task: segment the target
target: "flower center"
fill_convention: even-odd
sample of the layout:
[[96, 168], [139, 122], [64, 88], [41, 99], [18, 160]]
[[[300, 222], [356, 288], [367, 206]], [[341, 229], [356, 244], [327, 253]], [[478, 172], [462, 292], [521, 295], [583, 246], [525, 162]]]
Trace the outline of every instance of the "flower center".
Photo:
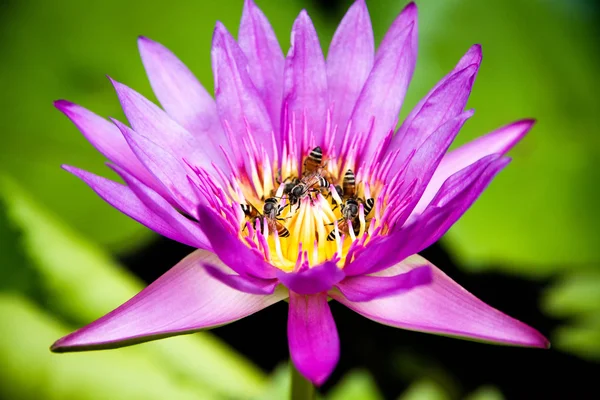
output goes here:
[[337, 259], [339, 267], [343, 266], [354, 245], [364, 245], [374, 233], [380, 232], [379, 223], [383, 206], [383, 199], [377, 201], [375, 187], [368, 180], [356, 175], [343, 160], [325, 160], [320, 147], [315, 147], [299, 162], [283, 162], [280, 170], [273, 174], [271, 168], [258, 165], [249, 177], [238, 179], [232, 190], [234, 199], [239, 202], [239, 235], [246, 244], [263, 252], [267, 261], [286, 272], [317, 265], [328, 260]]

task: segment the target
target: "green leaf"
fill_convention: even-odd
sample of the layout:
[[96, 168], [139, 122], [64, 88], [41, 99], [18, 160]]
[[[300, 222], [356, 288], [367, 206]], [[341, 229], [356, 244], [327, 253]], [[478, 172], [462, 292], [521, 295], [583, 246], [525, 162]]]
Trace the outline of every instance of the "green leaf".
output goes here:
[[361, 370], [355, 370], [346, 374], [336, 386], [332, 388], [327, 398], [329, 400], [378, 400], [383, 398], [376, 384], [371, 376], [367, 371]]
[[85, 353], [70, 355], [57, 355], [50, 352], [48, 346], [54, 339], [68, 333], [68, 328], [57, 322], [56, 318], [48, 314], [22, 296], [15, 294], [0, 293], [0, 317], [4, 322], [0, 326], [0, 397], [13, 400], [38, 399], [56, 400], [63, 399], [98, 400], [105, 399], [125, 400], [136, 399], [158, 400], [167, 399], [181, 400], [212, 399], [220, 398], [205, 386], [189, 385], [174, 374], [166, 373], [164, 366], [157, 362], [152, 353], [140, 348], [129, 348], [122, 351]]
[[565, 324], [556, 329], [552, 334], [551, 341], [555, 348], [572, 353], [590, 360], [600, 361], [600, 271], [591, 269], [590, 270], [576, 271], [569, 273], [561, 278], [558, 282], [546, 291], [542, 305], [545, 312], [555, 318], [566, 319]]
[[291, 383], [289, 366], [286, 362], [277, 366], [271, 374], [263, 392], [254, 397], [255, 400], [277, 400], [289, 398]]
[[6, 215], [4, 201], [0, 197], [0, 292], [10, 292], [23, 293], [31, 297], [38, 299], [42, 296], [39, 292], [40, 287], [39, 274], [32, 265], [21, 245], [21, 232]]
[[553, 345], [559, 349], [570, 352], [580, 357], [596, 362], [600, 361], [600, 313], [596, 314], [577, 318], [571, 323], [560, 327], [555, 330], [551, 337]]
[[504, 397], [501, 391], [497, 388], [493, 386], [482, 386], [475, 391], [469, 394], [464, 400], [504, 400]]
[[[0, 71], [4, 96], [0, 100], [0, 108], [9, 110], [10, 118], [3, 118], [3, 144], [0, 150], [0, 169], [6, 171], [35, 197], [84, 235], [115, 250], [130, 249], [151, 237], [147, 229], [108, 206], [84, 184], [60, 168], [60, 164], [71, 164], [105, 176], [116, 177], [103, 165], [105, 160], [52, 104], [54, 100], [64, 98], [80, 104], [105, 117], [111, 116], [125, 121], [116, 96], [106, 76], [111, 76], [154, 100], [138, 53], [136, 40], [139, 35], [145, 35], [168, 46], [194, 71], [207, 90], [212, 91], [210, 45], [215, 22], [220, 19], [235, 36], [242, 10], [242, 2], [238, 0], [222, 0], [218, 2], [150, 2], [141, 0], [90, 2], [63, 0], [50, 2], [38, 0], [31, 2], [9, 2], [0, 17], [2, 60]], [[288, 47], [291, 25], [303, 2], [293, 3], [258, 1], [272, 22], [286, 52]], [[323, 29], [323, 19], [314, 15], [315, 22], [323, 37], [328, 39], [333, 32], [331, 28]]]
[[[52, 312], [71, 324], [72, 329], [88, 323], [111, 310], [130, 298], [142, 289], [142, 285], [98, 248], [78, 235], [38, 205], [11, 180], [4, 178], [0, 180], [0, 192], [4, 198], [9, 221], [21, 229], [21, 243], [33, 266], [40, 277], [41, 291], [44, 296], [44, 303]], [[168, 339], [136, 346], [167, 374], [177, 376], [180, 381], [199, 390], [208, 389], [232, 397], [246, 396], [259, 393], [264, 388], [264, 376], [259, 370], [209, 333], [203, 332], [197, 334]], [[62, 333], [46, 339], [44, 353], [52, 342], [60, 337]], [[52, 357], [79, 357], [76, 355], [55, 355]], [[109, 353], [117, 353], [122, 350], [114, 350]], [[94, 352], [91, 356], [102, 353]]]
[[399, 400], [449, 400], [451, 397], [446, 392], [443, 387], [434, 381], [424, 379], [412, 384], [399, 398]]

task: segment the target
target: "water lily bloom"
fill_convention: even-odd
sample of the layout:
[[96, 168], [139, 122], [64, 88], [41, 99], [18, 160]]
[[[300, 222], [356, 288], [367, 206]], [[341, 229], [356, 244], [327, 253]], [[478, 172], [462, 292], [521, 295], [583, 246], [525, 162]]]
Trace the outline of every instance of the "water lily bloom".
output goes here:
[[505, 126], [448, 153], [448, 147], [474, 111], [464, 109], [481, 61], [481, 47], [475, 44], [409, 114], [396, 131], [400, 109], [414, 70], [417, 53], [417, 8], [411, 2], [394, 21], [376, 52], [366, 2], [357, 0], [344, 17], [333, 38], [327, 57], [323, 55], [315, 28], [304, 10], [293, 24], [290, 49], [285, 57], [267, 19], [251, 0], [246, 0], [237, 42], [220, 22], [215, 27], [211, 52], [216, 96], [211, 97], [181, 61], [161, 44], [142, 37], [138, 40], [141, 58], [162, 109], [122, 83], [111, 80], [130, 125], [111, 118], [110, 122], [75, 104], [61, 100], [55, 104], [110, 161], [109, 166], [125, 181], [125, 185], [70, 166], [63, 167], [84, 181], [109, 204], [158, 233], [197, 249], [132, 299], [96, 321], [57, 341], [51, 350], [59, 352], [113, 348], [225, 325], [285, 299], [289, 302], [287, 333], [291, 358], [298, 371], [315, 384], [323, 384], [339, 360], [339, 337], [328, 303], [331, 298], [372, 320], [394, 327], [512, 345], [546, 347], [549, 343], [539, 332], [478, 300], [418, 253], [439, 239], [475, 200], [509, 160], [504, 154], [532, 128], [533, 120], [522, 120]]

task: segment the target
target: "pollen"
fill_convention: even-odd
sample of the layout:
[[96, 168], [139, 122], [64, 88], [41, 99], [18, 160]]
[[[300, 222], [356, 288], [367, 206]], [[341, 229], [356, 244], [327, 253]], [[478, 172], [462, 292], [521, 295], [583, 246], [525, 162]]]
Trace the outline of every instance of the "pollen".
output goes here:
[[240, 238], [251, 247], [263, 252], [266, 260], [278, 268], [288, 272], [311, 267], [336, 258], [342, 268], [354, 243], [363, 245], [369, 241], [369, 235], [376, 231], [379, 219], [375, 218], [383, 203], [379, 202], [377, 210], [373, 191], [368, 180], [358, 180], [353, 170], [342, 160], [324, 159], [321, 147], [314, 147], [294, 163], [291, 157], [284, 157], [281, 168], [255, 166], [249, 170], [249, 176], [233, 181], [230, 190], [235, 201], [239, 203], [238, 224]]

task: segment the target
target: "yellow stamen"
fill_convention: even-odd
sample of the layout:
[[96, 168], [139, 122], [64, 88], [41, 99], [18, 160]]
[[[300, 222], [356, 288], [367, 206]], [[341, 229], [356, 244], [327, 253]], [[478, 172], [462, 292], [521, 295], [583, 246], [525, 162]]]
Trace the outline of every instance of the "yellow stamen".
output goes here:
[[[229, 189], [234, 201], [251, 206], [255, 214], [240, 218], [240, 235], [265, 253], [265, 259], [281, 270], [292, 271], [306, 264], [314, 266], [332, 259], [337, 255], [339, 259], [338, 265], [343, 266], [349, 249], [354, 241], [359, 240], [361, 244], [369, 240], [368, 235], [372, 234], [382, 212], [383, 204], [380, 199], [376, 199], [371, 215], [365, 215], [364, 201], [374, 196], [373, 186], [357, 180], [354, 196], [359, 201], [359, 215], [353, 220], [344, 221], [342, 213], [343, 206], [348, 197], [341, 197], [335, 189], [335, 185], [341, 185], [343, 180], [338, 171], [345, 171], [349, 168], [338, 169], [339, 163], [331, 161], [323, 168], [330, 184], [327, 190], [316, 185], [308, 189], [308, 193], [297, 202], [291, 206], [289, 193], [284, 193], [287, 185], [295, 179], [302, 179], [297, 174], [296, 161], [284, 155], [280, 170], [270, 166], [251, 167], [249, 176], [234, 181]], [[264, 213], [265, 200], [271, 197], [277, 198], [279, 210], [275, 220], [269, 221]], [[256, 225], [250, 230], [245, 224], [256, 217]], [[281, 175], [276, 180], [271, 171], [280, 171]], [[290, 235], [280, 236], [284, 226]], [[336, 232], [334, 240], [326, 240], [332, 232]], [[236, 215], [243, 215], [240, 211], [236, 209]]]

